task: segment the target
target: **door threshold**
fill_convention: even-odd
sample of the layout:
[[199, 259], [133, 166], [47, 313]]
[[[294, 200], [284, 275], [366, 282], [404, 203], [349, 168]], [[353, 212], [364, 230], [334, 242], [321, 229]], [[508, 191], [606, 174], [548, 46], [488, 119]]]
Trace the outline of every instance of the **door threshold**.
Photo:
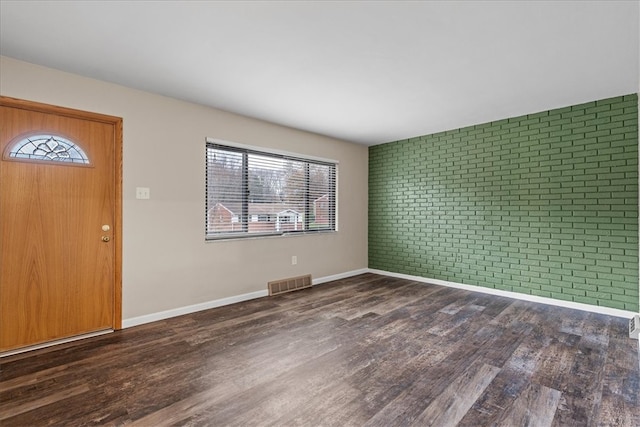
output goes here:
[[107, 329], [79, 335], [74, 336], [62, 339], [56, 340], [34, 345], [6, 351], [4, 352], [0, 352], [0, 358], [6, 357], [18, 354], [36, 350], [54, 346], [84, 339], [98, 336], [108, 334], [115, 331], [112, 329]]

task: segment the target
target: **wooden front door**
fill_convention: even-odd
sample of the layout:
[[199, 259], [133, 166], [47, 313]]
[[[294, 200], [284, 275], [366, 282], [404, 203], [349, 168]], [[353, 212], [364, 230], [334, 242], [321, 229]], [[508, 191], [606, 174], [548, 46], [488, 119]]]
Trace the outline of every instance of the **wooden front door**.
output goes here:
[[0, 256], [0, 352], [109, 329], [119, 329], [121, 325], [120, 243], [121, 169], [121, 119], [108, 116], [0, 97]]

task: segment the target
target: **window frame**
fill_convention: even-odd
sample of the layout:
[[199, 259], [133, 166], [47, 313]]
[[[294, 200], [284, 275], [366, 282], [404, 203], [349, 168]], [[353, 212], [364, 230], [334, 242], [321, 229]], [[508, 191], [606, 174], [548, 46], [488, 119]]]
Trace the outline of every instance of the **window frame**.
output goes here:
[[[205, 234], [205, 241], [210, 242], [241, 239], [245, 239], [297, 235], [302, 235], [338, 232], [338, 161], [334, 160], [248, 145], [207, 137], [205, 141]], [[255, 155], [304, 163], [305, 177], [304, 210], [302, 214], [304, 218], [302, 230], [279, 230], [260, 232], [249, 232], [249, 225], [252, 219], [249, 209], [249, 155]], [[242, 227], [242, 230], [234, 231], [209, 232], [209, 210], [215, 206], [210, 206], [209, 187], [210, 174], [208, 153], [210, 148], [223, 150], [242, 154], [241, 212], [234, 215]], [[329, 226], [317, 229], [310, 228], [310, 218], [314, 212], [313, 201], [310, 196], [309, 171], [309, 165], [315, 165], [330, 166], [328, 199], [329, 211]], [[245, 218], [244, 222], [240, 218]]]

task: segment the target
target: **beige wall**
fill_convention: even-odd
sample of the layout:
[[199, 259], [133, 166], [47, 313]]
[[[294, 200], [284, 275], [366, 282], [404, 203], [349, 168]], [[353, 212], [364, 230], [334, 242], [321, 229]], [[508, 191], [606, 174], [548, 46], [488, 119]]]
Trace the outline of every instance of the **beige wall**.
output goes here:
[[[269, 280], [310, 273], [317, 278], [343, 273], [367, 267], [367, 147], [300, 131], [169, 98], [46, 68], [0, 56], [0, 95], [8, 96], [122, 117], [124, 121], [123, 284], [123, 319], [130, 318], [265, 289]], [[299, 236], [212, 242], [204, 243], [204, 137], [210, 137], [331, 159], [339, 160], [339, 231], [335, 233]], [[151, 200], [135, 200], [135, 187], [151, 187]], [[291, 255], [298, 256], [298, 265], [291, 266]]]

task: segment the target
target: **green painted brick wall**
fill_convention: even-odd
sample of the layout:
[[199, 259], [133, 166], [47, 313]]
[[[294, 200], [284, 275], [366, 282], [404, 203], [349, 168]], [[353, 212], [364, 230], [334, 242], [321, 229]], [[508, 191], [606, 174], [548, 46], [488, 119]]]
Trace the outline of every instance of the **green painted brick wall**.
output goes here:
[[370, 147], [369, 156], [369, 267], [389, 271], [638, 312], [638, 103], [636, 94], [588, 103]]

